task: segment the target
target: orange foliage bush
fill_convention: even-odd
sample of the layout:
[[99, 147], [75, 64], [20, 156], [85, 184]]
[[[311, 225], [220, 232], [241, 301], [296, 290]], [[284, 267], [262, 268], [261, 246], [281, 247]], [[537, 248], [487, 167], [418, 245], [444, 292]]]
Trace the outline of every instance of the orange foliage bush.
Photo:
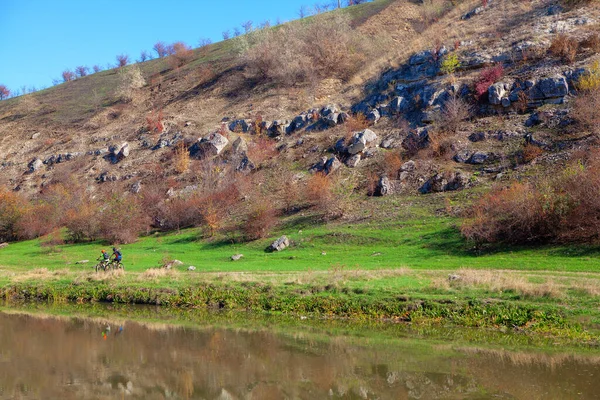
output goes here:
[[599, 242], [600, 236], [600, 160], [596, 157], [567, 168], [556, 176], [540, 178], [533, 183], [514, 183], [507, 188], [496, 189], [481, 198], [471, 209], [471, 216], [462, 224], [461, 231], [466, 238], [479, 242], [527, 243], [532, 242]]

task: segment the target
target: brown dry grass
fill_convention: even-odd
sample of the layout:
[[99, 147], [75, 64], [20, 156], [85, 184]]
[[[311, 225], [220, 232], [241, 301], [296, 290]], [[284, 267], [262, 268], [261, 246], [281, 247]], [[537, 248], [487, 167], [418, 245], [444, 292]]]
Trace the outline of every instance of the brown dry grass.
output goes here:
[[137, 280], [142, 281], [154, 281], [156, 282], [162, 279], [167, 278], [175, 280], [179, 278], [180, 274], [177, 270], [164, 268], [151, 268], [138, 275]]
[[568, 290], [581, 290], [592, 296], [600, 296], [599, 281], [598, 276], [589, 274], [565, 275], [499, 270], [478, 270], [463, 268], [454, 273], [460, 278], [450, 281], [447, 276], [437, 276], [432, 279], [432, 287], [445, 290], [454, 289], [484, 289], [494, 292], [501, 292], [512, 291], [527, 297], [545, 297], [559, 299], [566, 297]]

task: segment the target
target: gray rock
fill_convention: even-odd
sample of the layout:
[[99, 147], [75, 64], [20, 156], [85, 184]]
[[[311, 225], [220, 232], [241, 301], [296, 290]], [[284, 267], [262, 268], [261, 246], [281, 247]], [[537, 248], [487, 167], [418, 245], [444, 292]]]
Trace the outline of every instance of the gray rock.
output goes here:
[[228, 127], [230, 131], [235, 132], [247, 132], [250, 130], [251, 126], [251, 120], [239, 119], [240, 120], [235, 120], [230, 123]]
[[486, 152], [478, 151], [474, 153], [473, 153], [467, 162], [467, 163], [472, 164], [478, 165], [486, 163], [491, 158], [491, 154]]
[[142, 188], [142, 185], [140, 181], [133, 183], [130, 188], [130, 192], [136, 194], [140, 192]]
[[339, 154], [344, 154], [347, 152], [347, 148], [345, 144], [346, 141], [345, 138], [341, 138], [335, 143], [334, 147], [334, 151]]
[[502, 99], [508, 96], [507, 88], [505, 87], [509, 84], [503, 82], [499, 82], [491, 85], [488, 89], [488, 99], [491, 104], [495, 105], [499, 105], [502, 103]]
[[232, 150], [234, 154], [239, 154], [246, 153], [248, 150], [248, 146], [246, 142], [242, 137], [238, 137], [233, 143], [232, 146]]
[[431, 177], [419, 190], [420, 194], [425, 194], [433, 192], [439, 192], [459, 190], [465, 188], [469, 182], [469, 177], [458, 170], [457, 172], [446, 174], [438, 173]]
[[89, 263], [89, 260], [81, 260], [74, 263], [77, 265]]
[[325, 164], [323, 170], [327, 175], [331, 174], [332, 173], [341, 167], [341, 163], [337, 157], [333, 156], [334, 157], [329, 158]]
[[330, 113], [322, 119], [323, 121], [328, 127], [332, 127], [340, 123], [340, 114], [338, 113]]
[[392, 186], [390, 181], [388, 177], [384, 175], [380, 177], [376, 190], [375, 194], [379, 196], [385, 196], [393, 193], [392, 190]]
[[468, 139], [472, 142], [478, 142], [486, 140], [487, 137], [486, 132], [480, 131], [479, 132], [475, 132], [470, 135], [469, 135]]
[[214, 132], [198, 140], [195, 144], [191, 146], [189, 150], [191, 156], [195, 157], [202, 158], [209, 156], [214, 156], [220, 154], [223, 150], [229, 143], [229, 140], [225, 137], [217, 132]]
[[467, 163], [469, 160], [471, 156], [471, 152], [470, 152], [466, 150], [461, 150], [457, 152], [457, 153], [453, 158], [454, 161], [458, 163]]
[[403, 97], [397, 96], [389, 103], [389, 107], [390, 113], [394, 114], [398, 114], [403, 113], [408, 111], [410, 107], [410, 102]]
[[347, 167], [353, 168], [357, 167], [360, 162], [361, 158], [361, 155], [359, 154], [355, 154], [347, 159], [345, 163]]
[[411, 172], [415, 171], [416, 167], [416, 163], [412, 160], [409, 160], [401, 165], [400, 170], [402, 172]]
[[505, 97], [501, 101], [502, 106], [505, 107], [505, 108], [510, 106], [511, 105], [511, 101], [510, 99]]
[[326, 117], [332, 114], [339, 114], [340, 112], [340, 110], [334, 105], [326, 105], [320, 112], [320, 113], [322, 117]]
[[283, 250], [287, 248], [290, 244], [289, 240], [287, 236], [283, 235], [268, 246], [266, 250], [268, 252], [278, 252]]
[[373, 123], [377, 123], [381, 117], [380, 113], [377, 109], [373, 109], [372, 111], [367, 114], [367, 120], [373, 122]]
[[37, 133], [32, 134], [31, 139], [34, 140], [38, 138], [39, 136], [40, 138], [41, 133], [39, 132], [35, 132]]
[[400, 143], [398, 137], [394, 135], [387, 136], [389, 137], [384, 138], [380, 144], [380, 147], [386, 149], [391, 149], [399, 147]]
[[566, 77], [561, 75], [552, 77], [544, 78], [536, 82], [529, 90], [529, 98], [532, 100], [544, 100], [560, 98], [564, 98], [569, 92], [569, 88]]
[[0, 243], [0, 249], [4, 248], [9, 246], [9, 244], [5, 242], [4, 243]]
[[38, 158], [33, 159], [28, 165], [29, 172], [32, 173], [38, 170], [43, 167], [44, 164], [43, 161]]
[[249, 159], [247, 155], [244, 155], [239, 161], [238, 165], [236, 167], [236, 171], [241, 172], [247, 172], [255, 170], [256, 168], [255, 164]]
[[244, 258], [243, 254], [235, 254], [231, 256], [231, 260], [233, 261], [237, 261], [241, 259], [243, 256]]
[[190, 266], [186, 269], [189, 271], [195, 271], [196, 269], [196, 267], [194, 266]]
[[351, 144], [347, 147], [347, 152], [352, 155], [357, 154], [365, 150], [366, 147], [377, 140], [377, 135], [373, 131], [369, 129], [365, 129], [365, 130], [358, 132], [354, 134], [351, 140]]

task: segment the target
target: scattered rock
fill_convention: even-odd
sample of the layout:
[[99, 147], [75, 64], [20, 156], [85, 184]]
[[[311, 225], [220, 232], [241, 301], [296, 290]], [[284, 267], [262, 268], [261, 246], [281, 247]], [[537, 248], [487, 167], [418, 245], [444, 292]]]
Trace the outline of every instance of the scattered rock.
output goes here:
[[357, 167], [360, 162], [361, 158], [361, 155], [359, 154], [355, 154], [347, 159], [345, 163], [349, 168], [353, 168]]
[[233, 143], [232, 146], [232, 150], [234, 154], [236, 154], [247, 153], [248, 149], [248, 146], [246, 142], [242, 137], [238, 137]]
[[75, 264], [77, 265], [89, 263], [89, 260], [79, 260], [81, 261], [77, 261]]
[[235, 254], [231, 256], [231, 260], [233, 261], [237, 261], [241, 259], [243, 256], [244, 258], [243, 254]]
[[268, 252], [278, 252], [283, 250], [287, 248], [290, 244], [289, 240], [287, 236], [283, 235], [268, 246], [266, 250]]
[[427, 181], [423, 185], [419, 190], [420, 194], [425, 194], [435, 192], [453, 191], [463, 189], [468, 185], [469, 179], [467, 175], [459, 171], [451, 173], [437, 173]]
[[196, 267], [194, 266], [190, 266], [186, 269], [189, 271], [195, 271], [196, 269]]
[[140, 192], [142, 188], [142, 185], [140, 181], [133, 183], [130, 188], [130, 192], [134, 194], [136, 194]]
[[0, 249], [4, 248], [9, 246], [9, 244], [5, 242], [4, 243], [0, 243]]
[[43, 167], [44, 164], [43, 161], [38, 158], [33, 159], [28, 165], [29, 172], [32, 173], [33, 173]]
[[448, 276], [448, 280], [451, 281], [460, 280], [463, 278], [459, 275], [455, 274], [449, 274]]

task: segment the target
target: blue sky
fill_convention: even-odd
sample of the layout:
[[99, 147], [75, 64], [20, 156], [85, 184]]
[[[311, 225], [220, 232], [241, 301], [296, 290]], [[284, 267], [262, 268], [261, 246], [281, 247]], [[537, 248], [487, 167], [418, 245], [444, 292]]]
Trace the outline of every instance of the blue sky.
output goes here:
[[244, 21], [253, 21], [255, 25], [267, 20], [273, 23], [278, 19], [284, 21], [298, 18], [300, 7], [333, 2], [329, 0], [174, 0], [168, 1], [142, 0], [0, 0], [0, 83], [5, 85], [14, 92], [24, 86], [40, 88], [51, 86], [53, 79], [60, 78], [62, 71], [81, 65], [91, 67], [96, 64], [106, 68], [108, 63], [114, 65], [116, 54], [128, 54], [131, 60], [138, 59], [142, 50], [151, 51], [153, 44], [159, 41], [168, 43], [182, 41], [196, 48], [200, 38], [209, 38], [214, 42], [222, 40], [222, 31], [240, 27]]

